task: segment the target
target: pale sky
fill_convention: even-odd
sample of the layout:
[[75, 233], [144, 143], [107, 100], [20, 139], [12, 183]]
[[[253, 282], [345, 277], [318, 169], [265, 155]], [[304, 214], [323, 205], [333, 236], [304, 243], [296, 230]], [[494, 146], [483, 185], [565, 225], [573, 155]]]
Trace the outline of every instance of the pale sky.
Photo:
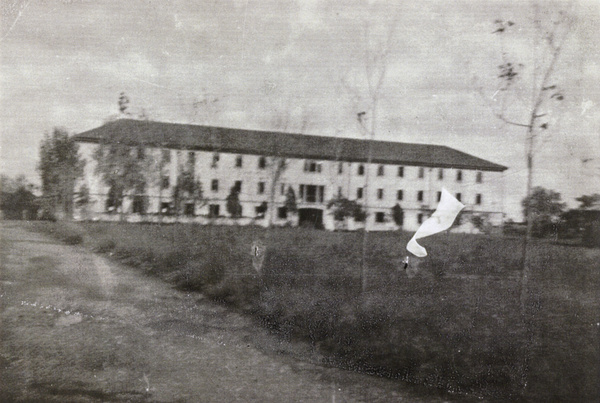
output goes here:
[[[573, 22], [551, 84], [556, 85], [565, 99], [544, 109], [549, 125], [536, 152], [534, 184], [554, 189], [573, 207], [575, 197], [600, 191], [600, 2], [589, 0], [556, 3], [520, 1], [275, 1], [171, 1], [2, 0], [0, 55], [0, 100], [1, 172], [10, 175], [24, 174], [34, 183], [40, 182], [35, 170], [40, 139], [56, 125], [76, 133], [96, 127], [118, 112], [117, 101], [122, 90], [130, 97], [132, 110], [145, 109], [152, 120], [205, 124], [252, 129], [299, 131], [318, 135], [362, 136], [355, 114], [370, 109], [366, 90], [365, 28], [372, 48], [390, 27], [394, 27], [377, 113], [375, 139], [446, 145], [509, 167], [505, 174], [505, 209], [510, 218], [520, 219], [520, 202], [525, 192], [525, 128], [505, 124], [494, 115], [502, 109], [504, 91], [499, 92], [498, 65], [503, 63], [502, 55], [524, 66], [515, 84], [515, 96], [506, 101], [505, 111], [512, 120], [527, 123], [534, 77], [540, 77], [547, 59], [546, 45], [534, 23], [537, 18], [544, 29], [558, 16], [556, 9], [567, 9]], [[496, 19], [515, 22], [510, 32], [494, 35]]]

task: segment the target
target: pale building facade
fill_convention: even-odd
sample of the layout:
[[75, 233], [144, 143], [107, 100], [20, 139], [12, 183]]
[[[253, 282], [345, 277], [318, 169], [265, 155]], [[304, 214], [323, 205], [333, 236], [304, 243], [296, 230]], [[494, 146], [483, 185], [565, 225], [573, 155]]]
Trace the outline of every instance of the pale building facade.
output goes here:
[[[120, 210], [128, 221], [144, 221], [254, 224], [265, 225], [269, 220], [274, 225], [312, 225], [329, 229], [357, 229], [366, 226], [370, 230], [415, 230], [434, 210], [444, 187], [467, 206], [459, 227], [466, 232], [475, 230], [469, 217], [478, 216], [489, 226], [501, 226], [503, 218], [503, 173], [506, 167], [442, 146], [387, 142], [220, 128], [128, 120], [118, 120], [76, 136], [82, 157], [86, 160], [85, 173], [78, 186], [85, 184], [90, 191], [90, 203], [77, 211], [76, 218], [96, 220], [121, 220]], [[101, 137], [136, 130], [136, 137], [144, 142], [144, 156], [149, 162], [146, 185], [142, 192], [127, 195], [121, 207], [108, 204], [109, 187], [95, 173], [96, 160], [92, 157]], [[179, 174], [188, 170], [202, 185], [203, 201], [184, 201], [183, 214], [172, 216], [173, 189]], [[365, 221], [346, 220], [337, 222], [327, 203], [338, 195], [361, 204], [367, 213]], [[241, 209], [241, 218], [232, 219], [227, 212], [226, 200], [233, 186], [238, 188]], [[293, 214], [285, 209], [286, 195], [293, 188], [298, 212]], [[392, 209], [398, 203], [404, 214], [399, 224], [393, 219]], [[285, 168], [275, 175], [277, 161], [285, 161]], [[370, 146], [372, 164], [367, 164]]]

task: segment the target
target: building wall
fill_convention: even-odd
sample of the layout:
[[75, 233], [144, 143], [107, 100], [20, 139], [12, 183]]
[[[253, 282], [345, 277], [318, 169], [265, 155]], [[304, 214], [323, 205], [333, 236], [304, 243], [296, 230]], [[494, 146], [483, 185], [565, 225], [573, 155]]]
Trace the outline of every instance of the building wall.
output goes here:
[[[332, 213], [326, 209], [327, 202], [340, 193], [344, 197], [368, 205], [367, 225], [370, 230], [388, 230], [397, 228], [391, 217], [391, 208], [398, 203], [404, 211], [404, 229], [412, 231], [417, 229], [420, 224], [437, 206], [439, 192], [443, 186], [454, 196], [460, 193], [462, 202], [466, 205], [462, 230], [475, 230], [470, 224], [469, 215], [481, 215], [492, 225], [501, 225], [503, 216], [503, 174], [499, 172], [464, 170], [444, 168], [440, 179], [440, 168], [404, 166], [400, 177], [398, 165], [367, 164], [342, 161], [314, 161], [314, 172], [305, 171], [305, 159], [287, 159], [287, 165], [276, 185], [274, 201], [275, 208], [283, 206], [288, 187], [292, 186], [295, 192], [298, 208], [318, 208], [324, 210], [324, 221], [326, 228], [333, 229], [337, 224], [333, 222]], [[225, 201], [236, 181], [242, 181], [240, 196], [243, 220], [256, 218], [256, 209], [262, 202], [269, 202], [271, 182], [274, 170], [271, 158], [267, 158], [264, 169], [258, 164], [262, 156], [243, 154], [241, 166], [236, 166], [236, 159], [241, 155], [230, 153], [218, 153], [218, 162], [214, 163], [214, 151], [194, 151], [193, 164], [190, 164], [190, 150], [169, 150], [170, 161], [163, 164], [163, 149], [147, 149], [146, 156], [150, 165], [146, 190], [148, 198], [147, 219], [160, 212], [161, 203], [170, 202], [178, 173], [185, 169], [193, 169], [195, 177], [202, 183], [206, 205], [194, 208], [197, 216], [208, 216], [210, 204], [218, 204], [221, 216], [228, 216]], [[90, 190], [92, 201], [80, 218], [105, 219], [107, 187], [94, 173], [95, 163], [92, 157], [96, 144], [80, 142], [80, 154], [86, 159], [85, 174], [80, 183], [85, 183]], [[324, 187], [323, 199], [311, 202], [301, 198], [300, 185]], [[295, 218], [279, 219], [274, 209], [273, 220], [277, 226]], [[126, 212], [131, 212], [131, 198], [126, 198], [124, 208]], [[384, 213], [384, 222], [376, 222], [376, 212]], [[169, 187], [162, 189], [162, 176], [168, 177]], [[350, 228], [363, 227], [364, 223], [349, 223]], [[213, 180], [218, 181], [218, 189], [214, 190], [211, 186]], [[360, 166], [364, 167], [364, 174], [359, 174]], [[357, 194], [359, 188], [363, 188], [361, 197]], [[398, 200], [398, 191], [402, 191], [402, 198]], [[417, 198], [422, 191], [422, 201]], [[461, 171], [461, 180], [456, 179]], [[380, 176], [380, 165], [384, 171]], [[481, 174], [481, 182], [476, 181]]]

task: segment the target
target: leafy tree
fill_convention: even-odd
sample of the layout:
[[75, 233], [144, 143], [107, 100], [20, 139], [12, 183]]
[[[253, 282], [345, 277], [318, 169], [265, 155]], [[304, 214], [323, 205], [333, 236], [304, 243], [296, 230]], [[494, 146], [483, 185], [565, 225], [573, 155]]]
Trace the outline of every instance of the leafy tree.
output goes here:
[[232, 218], [240, 218], [242, 211], [242, 207], [239, 200], [239, 193], [240, 191], [238, 187], [232, 186], [226, 200], [226, 208], [228, 212]]
[[59, 128], [54, 128], [51, 135], [46, 134], [40, 145], [40, 157], [37, 168], [42, 182], [42, 192], [45, 200], [44, 207], [51, 215], [55, 214], [59, 212], [68, 217], [72, 217], [73, 207], [73, 200], [74, 188], [76, 180], [83, 175], [85, 161], [81, 159], [78, 153], [78, 145], [68, 134], [66, 130]]
[[600, 194], [596, 193], [589, 195], [583, 195], [575, 199], [580, 203], [579, 209], [588, 209], [597, 205], [600, 204]]
[[396, 204], [392, 209], [392, 216], [394, 221], [396, 225], [401, 226], [403, 225], [404, 217], [404, 212], [400, 205]]
[[[109, 189], [108, 194], [107, 206], [117, 209], [122, 206], [125, 196], [139, 191], [145, 188], [147, 172], [151, 172], [152, 158], [145, 153], [145, 147], [142, 141], [138, 139], [135, 133], [114, 132], [102, 139], [93, 154], [96, 164], [95, 172]], [[121, 209], [122, 214], [126, 212]]]
[[24, 176], [20, 176], [13, 180], [7, 176], [2, 175], [2, 179], [0, 194], [0, 208], [4, 214], [3, 218], [10, 219], [29, 219], [34, 218], [38, 207], [37, 199], [33, 192], [33, 185], [28, 183]]
[[333, 209], [334, 219], [338, 221], [342, 221], [346, 219], [351, 217], [358, 221], [363, 221], [366, 217], [366, 213], [360, 204], [359, 204], [354, 200], [350, 200], [339, 195], [333, 199], [328, 202], [327, 209]]
[[184, 170], [178, 175], [176, 184], [173, 190], [172, 198], [174, 207], [174, 211], [176, 215], [181, 215], [183, 212], [184, 202], [191, 202], [195, 204], [200, 203], [201, 205], [204, 201], [202, 185], [200, 181], [195, 179], [193, 174], [189, 170]]
[[290, 185], [286, 193], [286, 197], [284, 206], [285, 206], [287, 212], [293, 213], [297, 212], [297, 205], [296, 198], [294, 190]]
[[522, 204], [524, 210], [529, 212], [528, 216], [531, 221], [532, 235], [538, 237], [543, 237], [551, 232], [558, 222], [566, 204], [561, 202], [561, 197], [560, 193], [540, 187], [535, 187], [530, 196], [523, 199]]

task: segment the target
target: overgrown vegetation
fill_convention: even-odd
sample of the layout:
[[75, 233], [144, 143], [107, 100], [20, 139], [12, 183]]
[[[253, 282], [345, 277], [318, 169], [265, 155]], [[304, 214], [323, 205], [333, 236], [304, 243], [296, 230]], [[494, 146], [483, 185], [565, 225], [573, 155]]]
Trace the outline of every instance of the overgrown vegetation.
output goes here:
[[[562, 246], [540, 241], [531, 243], [531, 281], [525, 319], [519, 312], [518, 239], [462, 234], [445, 234], [423, 241], [430, 256], [421, 261], [418, 274], [410, 279], [403, 270], [401, 262], [409, 235], [401, 232], [371, 233], [368, 247], [369, 287], [366, 293], [360, 293], [361, 233], [333, 233], [299, 228], [219, 227], [215, 226], [88, 223], [69, 229], [83, 236], [87, 245], [147, 272], [159, 276], [182, 289], [197, 291], [254, 316], [259, 323], [286, 339], [309, 342], [334, 365], [443, 389], [450, 392], [501, 400], [552, 400], [589, 401], [598, 396], [597, 376], [600, 360], [597, 338], [600, 307], [596, 294], [600, 285], [599, 250]], [[268, 247], [261, 276], [252, 268], [252, 245], [258, 239]], [[67, 227], [57, 223], [36, 223], [39, 229], [67, 231]], [[526, 370], [528, 385], [522, 385]]]

